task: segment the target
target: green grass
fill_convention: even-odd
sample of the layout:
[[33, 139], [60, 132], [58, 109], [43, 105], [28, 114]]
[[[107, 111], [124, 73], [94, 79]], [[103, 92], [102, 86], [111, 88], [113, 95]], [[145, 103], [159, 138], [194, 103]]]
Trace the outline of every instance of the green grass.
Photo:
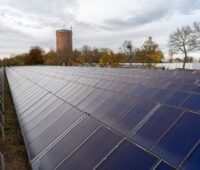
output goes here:
[[3, 153], [5, 161], [5, 166], [6, 170], [29, 170], [30, 168], [28, 161], [28, 159], [23, 140], [19, 126], [14, 106], [8, 83], [6, 76], [5, 77], [5, 82], [4, 87], [5, 87], [4, 91], [5, 111], [4, 113], [5, 119], [4, 129], [5, 133], [5, 137], [4, 139], [0, 139], [0, 151]]

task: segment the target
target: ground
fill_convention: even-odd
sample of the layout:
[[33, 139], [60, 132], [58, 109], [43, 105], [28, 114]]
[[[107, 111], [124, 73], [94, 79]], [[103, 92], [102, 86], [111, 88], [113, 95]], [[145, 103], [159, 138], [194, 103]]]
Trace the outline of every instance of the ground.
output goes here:
[[5, 169], [8, 170], [27, 170], [31, 169], [28, 162], [28, 159], [24, 144], [23, 138], [20, 130], [19, 125], [16, 114], [11, 95], [7, 79], [5, 78], [5, 114], [4, 112], [5, 118], [5, 123], [4, 127], [5, 133], [5, 138], [3, 139], [0, 138], [0, 151], [3, 153], [5, 161]]

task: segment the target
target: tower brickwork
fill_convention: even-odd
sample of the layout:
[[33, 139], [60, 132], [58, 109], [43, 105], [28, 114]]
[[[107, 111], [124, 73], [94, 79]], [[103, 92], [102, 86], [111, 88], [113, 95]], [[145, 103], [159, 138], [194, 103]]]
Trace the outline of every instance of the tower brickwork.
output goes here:
[[56, 33], [56, 47], [58, 56], [61, 61], [62, 62], [68, 65], [70, 60], [70, 58], [72, 54], [73, 47], [72, 42], [72, 30], [69, 30], [63, 29], [61, 30], [57, 30]]

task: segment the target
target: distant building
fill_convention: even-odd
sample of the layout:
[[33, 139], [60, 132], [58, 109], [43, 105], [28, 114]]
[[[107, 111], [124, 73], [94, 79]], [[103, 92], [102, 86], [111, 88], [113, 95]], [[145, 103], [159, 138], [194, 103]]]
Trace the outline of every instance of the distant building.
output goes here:
[[56, 33], [56, 48], [59, 59], [61, 62], [67, 64], [65, 65], [69, 65], [70, 58], [72, 55], [73, 46], [72, 43], [72, 30], [62, 29], [61, 30], [57, 30]]

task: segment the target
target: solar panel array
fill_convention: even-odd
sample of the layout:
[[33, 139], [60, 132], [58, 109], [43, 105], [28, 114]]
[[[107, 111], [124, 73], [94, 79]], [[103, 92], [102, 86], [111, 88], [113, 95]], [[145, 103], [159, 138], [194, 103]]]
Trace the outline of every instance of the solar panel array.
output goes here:
[[47, 67], [35, 66], [33, 67], [15, 67], [7, 68], [6, 71], [16, 110], [28, 153], [31, 165], [34, 170], [69, 169], [104, 169], [108, 170], [137, 169], [154, 169], [159, 170], [188, 169], [200, 169], [200, 74], [196, 71], [173, 71], [130, 69], [123, 69], [60, 67]]
[[[4, 138], [4, 68], [2, 67], [0, 67], [0, 138]], [[4, 162], [4, 157], [0, 149], [0, 170], [4, 170], [5, 169]]]
[[0, 137], [4, 137], [4, 68], [2, 67], [0, 67]]

